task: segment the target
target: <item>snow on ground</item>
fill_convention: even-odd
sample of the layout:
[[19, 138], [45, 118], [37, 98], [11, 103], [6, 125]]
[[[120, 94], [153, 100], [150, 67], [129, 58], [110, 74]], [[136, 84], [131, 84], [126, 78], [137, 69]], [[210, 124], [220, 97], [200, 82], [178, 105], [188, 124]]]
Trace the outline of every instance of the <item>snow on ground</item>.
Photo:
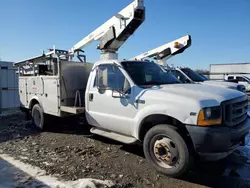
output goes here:
[[[0, 158], [12, 165], [16, 168], [20, 170], [22, 172], [30, 176], [29, 178], [26, 177], [26, 179], [34, 179], [37, 181], [32, 180], [32, 186], [30, 185], [32, 187], [41, 187], [62, 188], [87, 188], [106, 187], [111, 187], [115, 185], [110, 181], [108, 180], [100, 180], [88, 178], [86, 179], [81, 179], [74, 181], [60, 181], [56, 178], [52, 176], [48, 175], [44, 175], [47, 173], [45, 171], [40, 169], [40, 168], [29, 165], [22, 162], [13, 158], [8, 155], [4, 154], [0, 154]], [[0, 181], [0, 188], [3, 186], [6, 187], [13, 187], [9, 184], [5, 184], [3, 185], [2, 186]], [[0, 170], [1, 174], [3, 174], [7, 167], [6, 166]], [[8, 181], [5, 182], [9, 182], [14, 181], [10, 179]], [[10, 178], [11, 177], [6, 177], [6, 178]], [[37, 182], [37, 184], [35, 183], [33, 182]]]

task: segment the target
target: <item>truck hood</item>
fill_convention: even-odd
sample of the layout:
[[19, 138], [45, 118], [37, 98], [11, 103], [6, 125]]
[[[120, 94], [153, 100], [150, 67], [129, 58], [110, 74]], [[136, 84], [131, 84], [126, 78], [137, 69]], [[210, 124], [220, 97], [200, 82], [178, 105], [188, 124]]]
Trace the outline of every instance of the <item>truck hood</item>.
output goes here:
[[208, 85], [196, 84], [170, 84], [172, 85], [168, 85], [154, 86], [153, 88], [147, 89], [144, 96], [153, 97], [159, 99], [174, 100], [179, 103], [181, 102], [184, 103], [188, 102], [189, 104], [192, 101], [197, 104], [198, 102], [201, 107], [206, 107], [220, 105], [221, 102], [239, 97], [244, 96], [244, 93], [234, 90], [221, 87], [212, 86]]
[[237, 86], [240, 84], [236, 83], [222, 81], [218, 81], [208, 80], [203, 82], [200, 84], [211, 85], [222, 87], [224, 87], [232, 89], [237, 89]]

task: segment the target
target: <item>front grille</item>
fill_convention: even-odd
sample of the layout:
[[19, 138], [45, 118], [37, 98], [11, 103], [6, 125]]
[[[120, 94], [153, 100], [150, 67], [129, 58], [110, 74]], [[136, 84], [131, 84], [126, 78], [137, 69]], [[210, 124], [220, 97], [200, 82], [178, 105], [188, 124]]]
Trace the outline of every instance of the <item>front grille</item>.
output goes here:
[[223, 121], [225, 125], [230, 126], [234, 126], [239, 124], [246, 120], [247, 116], [248, 106], [248, 100], [247, 96], [243, 96], [232, 100], [226, 101], [222, 103], [223, 113]]

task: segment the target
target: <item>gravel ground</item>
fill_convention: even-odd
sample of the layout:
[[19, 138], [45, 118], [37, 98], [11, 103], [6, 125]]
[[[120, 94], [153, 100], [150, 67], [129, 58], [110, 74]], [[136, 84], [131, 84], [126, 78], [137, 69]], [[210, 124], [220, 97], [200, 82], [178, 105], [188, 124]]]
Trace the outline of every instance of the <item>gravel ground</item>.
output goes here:
[[47, 172], [63, 180], [76, 180], [82, 178], [94, 178], [104, 180], [111, 180], [115, 183], [115, 187], [199, 187], [203, 186], [216, 187], [250, 187], [250, 160], [248, 148], [243, 148], [225, 160], [215, 163], [198, 164], [194, 169], [179, 179], [170, 178], [159, 174], [149, 166], [144, 158], [142, 148], [138, 146], [123, 145], [117, 142], [97, 136], [92, 135], [87, 131], [74, 124], [69, 122], [59, 123], [61, 125], [51, 125], [47, 132], [40, 132], [33, 128], [30, 122], [24, 120], [24, 116], [20, 113], [14, 114], [16, 115], [0, 118], [0, 153], [8, 154], [26, 163], [39, 167]]

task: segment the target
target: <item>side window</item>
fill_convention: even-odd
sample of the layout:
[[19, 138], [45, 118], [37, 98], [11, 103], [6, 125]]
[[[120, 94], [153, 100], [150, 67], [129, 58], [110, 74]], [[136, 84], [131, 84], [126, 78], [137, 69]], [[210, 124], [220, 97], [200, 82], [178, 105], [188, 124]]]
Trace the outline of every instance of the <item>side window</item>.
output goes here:
[[[98, 69], [98, 72], [99, 84], [103, 86], [102, 87], [107, 89], [120, 91], [126, 93], [128, 92], [130, 88], [130, 84], [121, 71], [117, 66], [106, 64], [108, 65], [100, 65]], [[97, 79], [95, 79], [94, 87], [95, 86], [97, 85]]]
[[233, 76], [229, 76], [228, 79], [229, 80], [233, 80], [235, 78]]
[[240, 82], [246, 82], [246, 80], [242, 77], [236, 77], [236, 80]]

